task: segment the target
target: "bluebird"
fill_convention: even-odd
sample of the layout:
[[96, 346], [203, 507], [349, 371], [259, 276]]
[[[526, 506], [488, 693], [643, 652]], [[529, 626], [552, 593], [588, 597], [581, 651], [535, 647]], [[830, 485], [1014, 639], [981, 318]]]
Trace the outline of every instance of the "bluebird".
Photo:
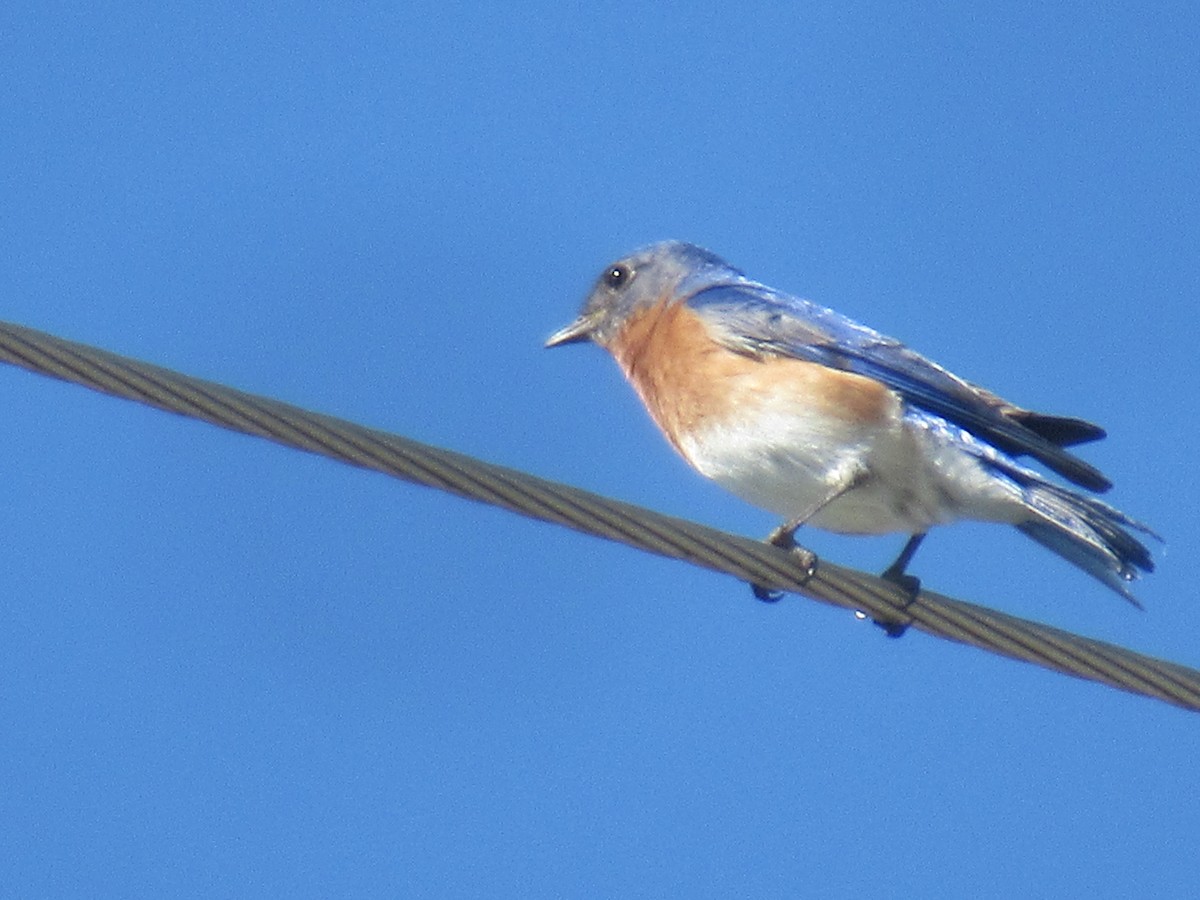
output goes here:
[[[919, 583], [904, 571], [929, 529], [963, 519], [1010, 524], [1139, 606], [1129, 586], [1139, 573], [1153, 571], [1152, 555], [1134, 533], [1154, 533], [1105, 502], [1051, 480], [1015, 460], [1027, 456], [1088, 492], [1104, 492], [1112, 484], [1102, 473], [1064, 448], [1105, 437], [1103, 429], [1084, 420], [1032, 412], [966, 381], [900, 343], [831, 310], [753, 281], [716, 255], [695, 245], [675, 241], [653, 244], [605, 267], [575, 321], [549, 337], [547, 347], [592, 340], [613, 356], [665, 437], [692, 467], [742, 499], [785, 518], [769, 539], [778, 546], [795, 547], [794, 533], [802, 524], [844, 534], [906, 533], [909, 542], [883, 576], [917, 591]], [[777, 599], [756, 587], [759, 599]]]

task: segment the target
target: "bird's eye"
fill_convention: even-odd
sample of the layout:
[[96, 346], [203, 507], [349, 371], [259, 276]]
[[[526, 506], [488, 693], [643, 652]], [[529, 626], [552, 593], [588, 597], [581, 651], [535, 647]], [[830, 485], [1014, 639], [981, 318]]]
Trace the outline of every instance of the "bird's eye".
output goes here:
[[607, 270], [604, 276], [604, 282], [609, 288], [616, 289], [621, 287], [627, 283], [632, 276], [632, 270], [626, 264], [620, 263], [614, 265]]

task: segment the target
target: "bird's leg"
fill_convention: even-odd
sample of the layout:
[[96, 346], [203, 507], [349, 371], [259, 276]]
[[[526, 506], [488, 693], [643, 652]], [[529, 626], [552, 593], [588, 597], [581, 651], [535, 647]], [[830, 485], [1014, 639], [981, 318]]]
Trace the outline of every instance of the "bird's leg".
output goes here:
[[[906, 574], [906, 568], [927, 534], [923, 532], [911, 536], [894, 562], [881, 574], [881, 578], [894, 584], [906, 592], [908, 597], [905, 607], [915, 601], [920, 591], [920, 580], [915, 576]], [[898, 638], [904, 634], [908, 626], [908, 622], [874, 619], [874, 623], [883, 629], [889, 637]]]
[[[797, 530], [832, 502], [863, 483], [867, 478], [866, 472], [861, 469], [855, 469], [827, 495], [799, 514], [774, 529], [766, 539], [767, 543], [795, 553], [802, 559], [806, 569], [811, 572], [815, 567], [816, 557], [809, 551], [797, 546], [794, 536]], [[784, 592], [769, 589], [761, 585], [751, 584], [752, 593], [756, 599], [765, 602], [776, 602], [782, 598]]]
[[906, 574], [905, 570], [926, 536], [925, 531], [911, 536], [894, 562], [881, 574], [882, 578], [907, 589], [913, 594], [917, 593], [920, 588], [920, 581], [914, 576]]

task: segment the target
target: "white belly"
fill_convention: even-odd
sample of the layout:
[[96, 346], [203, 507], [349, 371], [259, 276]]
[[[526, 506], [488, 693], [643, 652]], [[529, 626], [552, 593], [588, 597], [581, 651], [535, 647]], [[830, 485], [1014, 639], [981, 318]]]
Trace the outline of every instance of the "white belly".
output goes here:
[[[858, 425], [841, 418], [798, 413], [797, 408], [760, 408], [752, 413], [736, 417], [680, 440], [681, 450], [697, 470], [748, 502], [789, 519], [818, 507], [807, 523], [830, 531], [855, 534], [916, 533], [962, 518], [1013, 521], [1019, 496], [983, 469], [978, 459], [922, 422], [897, 415], [880, 424]], [[858, 475], [861, 483], [836, 497]]]

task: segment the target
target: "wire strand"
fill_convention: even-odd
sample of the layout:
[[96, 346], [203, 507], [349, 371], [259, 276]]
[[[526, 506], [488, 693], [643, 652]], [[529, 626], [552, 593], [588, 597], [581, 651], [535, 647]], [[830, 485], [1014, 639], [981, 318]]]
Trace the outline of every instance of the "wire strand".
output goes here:
[[186, 375], [18, 325], [0, 322], [0, 360], [33, 372], [361, 467], [722, 573], [771, 589], [800, 594], [815, 600], [864, 613], [879, 621], [908, 624], [928, 634], [1200, 712], [1200, 671], [924, 590], [912, 601], [902, 589], [875, 576], [820, 560], [807, 568], [798, 556], [779, 548], [395, 435]]

